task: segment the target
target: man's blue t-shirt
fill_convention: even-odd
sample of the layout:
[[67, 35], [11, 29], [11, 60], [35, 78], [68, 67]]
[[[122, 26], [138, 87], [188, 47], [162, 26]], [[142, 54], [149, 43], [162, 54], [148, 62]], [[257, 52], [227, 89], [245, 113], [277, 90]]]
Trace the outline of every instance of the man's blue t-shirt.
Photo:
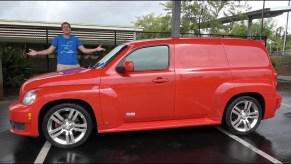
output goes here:
[[82, 44], [78, 38], [74, 36], [71, 36], [67, 39], [62, 36], [63, 35], [59, 35], [55, 37], [51, 45], [57, 49], [57, 58], [58, 64], [71, 65], [78, 64], [77, 48], [82, 45]]

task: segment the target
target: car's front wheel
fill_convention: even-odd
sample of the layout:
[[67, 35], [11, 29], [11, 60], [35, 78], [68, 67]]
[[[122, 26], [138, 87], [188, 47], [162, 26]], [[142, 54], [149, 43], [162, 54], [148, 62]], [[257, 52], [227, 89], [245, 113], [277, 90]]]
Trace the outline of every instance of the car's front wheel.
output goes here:
[[259, 125], [262, 118], [262, 108], [260, 104], [257, 100], [252, 97], [248, 96], [243, 96], [237, 98], [229, 104], [229, 105], [226, 110], [225, 116], [224, 117], [224, 121], [228, 129], [234, 134], [239, 135], [243, 135], [248, 134], [254, 131], [258, 126]]
[[62, 148], [71, 148], [76, 147], [80, 145], [86, 141], [90, 135], [92, 131], [92, 119], [88, 112], [81, 106], [77, 104], [65, 103], [63, 104], [57, 105], [53, 107], [45, 114], [44, 119], [42, 123], [42, 130], [45, 137], [51, 144], [57, 147]]

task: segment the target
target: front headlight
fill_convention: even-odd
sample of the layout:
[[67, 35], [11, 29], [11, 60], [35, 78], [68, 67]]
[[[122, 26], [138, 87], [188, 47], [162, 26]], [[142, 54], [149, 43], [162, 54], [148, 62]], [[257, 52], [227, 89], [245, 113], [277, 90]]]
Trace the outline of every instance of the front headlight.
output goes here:
[[23, 98], [22, 103], [25, 105], [30, 105], [35, 101], [37, 96], [33, 91], [30, 91], [26, 93]]

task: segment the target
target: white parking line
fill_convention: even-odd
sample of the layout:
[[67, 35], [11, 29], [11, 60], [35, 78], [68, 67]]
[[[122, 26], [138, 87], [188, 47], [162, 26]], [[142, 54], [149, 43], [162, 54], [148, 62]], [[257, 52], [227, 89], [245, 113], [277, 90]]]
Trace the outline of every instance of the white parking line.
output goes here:
[[281, 105], [286, 106], [291, 108], [291, 105], [286, 105], [288, 104], [281, 103]]
[[253, 151], [267, 159], [273, 163], [283, 163], [273, 157], [258, 149], [252, 145], [238, 137], [234, 135], [233, 135], [219, 127], [214, 127], [216, 128], [230, 137], [242, 144]]
[[51, 146], [51, 144], [50, 143], [46, 141], [37, 157], [34, 163], [34, 164], [39, 163], [43, 163], [46, 157]]

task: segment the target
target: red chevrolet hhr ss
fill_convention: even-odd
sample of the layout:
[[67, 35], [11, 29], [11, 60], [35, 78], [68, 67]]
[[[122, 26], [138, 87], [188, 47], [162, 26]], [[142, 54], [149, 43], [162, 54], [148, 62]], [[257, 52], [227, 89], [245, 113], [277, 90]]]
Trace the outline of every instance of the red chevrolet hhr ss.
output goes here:
[[19, 135], [36, 136], [43, 135], [52, 145], [63, 148], [72, 148], [80, 145], [87, 140], [92, 131], [96, 130], [101, 133], [144, 130], [224, 124], [233, 134], [244, 135], [254, 131], [258, 126], [261, 120], [273, 117], [280, 106], [282, 98], [276, 91], [277, 81], [276, 83], [277, 74], [274, 70], [264, 45], [258, 41], [238, 39], [204, 38], [168, 38], [163, 39], [135, 41], [123, 44], [118, 46], [110, 52], [93, 67], [72, 69], [40, 75], [27, 80], [22, 86], [20, 91], [19, 100], [11, 105], [9, 109], [11, 124], [11, 132]]

